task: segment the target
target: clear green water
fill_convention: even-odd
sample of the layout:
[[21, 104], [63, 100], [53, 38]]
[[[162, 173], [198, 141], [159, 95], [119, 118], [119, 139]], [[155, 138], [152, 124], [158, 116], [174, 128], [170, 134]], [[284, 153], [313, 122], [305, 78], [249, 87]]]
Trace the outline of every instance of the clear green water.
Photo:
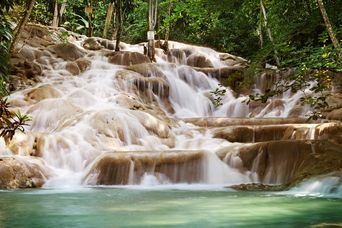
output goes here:
[[141, 189], [87, 188], [70, 191], [48, 190], [24, 190], [8, 192], [0, 192], [0, 228], [15, 227], [46, 227], [50, 228], [71, 227], [94, 227], [98, 228], [107, 227], [308, 227], [321, 223], [342, 223], [342, 199], [286, 196], [273, 193], [241, 193], [229, 191], [197, 190], [175, 190], [165, 189], [161, 190]]

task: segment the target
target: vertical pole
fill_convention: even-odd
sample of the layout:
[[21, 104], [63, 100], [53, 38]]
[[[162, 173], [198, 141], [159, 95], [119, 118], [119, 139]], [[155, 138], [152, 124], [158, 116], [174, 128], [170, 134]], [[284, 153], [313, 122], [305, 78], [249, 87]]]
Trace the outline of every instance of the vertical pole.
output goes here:
[[157, 8], [158, 3], [158, 0], [148, 0], [149, 16], [149, 29], [147, 33], [148, 45], [148, 49], [147, 53], [150, 60], [152, 61], [156, 61], [155, 58], [155, 44], [154, 40], [155, 32], [155, 27], [157, 19], [157, 12], [158, 6]]

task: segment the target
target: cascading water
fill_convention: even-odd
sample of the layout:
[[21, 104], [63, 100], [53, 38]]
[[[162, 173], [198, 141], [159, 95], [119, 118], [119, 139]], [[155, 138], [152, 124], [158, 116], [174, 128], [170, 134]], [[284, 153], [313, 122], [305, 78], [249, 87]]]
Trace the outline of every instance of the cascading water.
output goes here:
[[[216, 152], [222, 148], [234, 145], [223, 139], [214, 138], [212, 132], [184, 122], [178, 118], [201, 117], [250, 117], [251, 113], [248, 104], [241, 102], [248, 98], [244, 96], [235, 97], [229, 87], [223, 99], [224, 105], [218, 108], [214, 107], [210, 93], [218, 87], [219, 81], [187, 65], [184, 52], [179, 60], [169, 63], [165, 54], [159, 53], [156, 64], [144, 64], [127, 67], [108, 63], [108, 57], [101, 52], [91, 52], [84, 58], [92, 63], [85, 72], [72, 76], [66, 69], [67, 61], [51, 56], [55, 60], [44, 68], [42, 82], [34, 87], [12, 93], [9, 101], [23, 112], [32, 115], [33, 121], [27, 129], [27, 135], [17, 134], [14, 140], [30, 146], [20, 148], [19, 155], [35, 154], [42, 157], [51, 174], [45, 186], [55, 186], [89, 184], [97, 184], [97, 174], [90, 173], [100, 157], [109, 154], [128, 152], [149, 151], [149, 153], [161, 153], [154, 160], [125, 155], [119, 158], [111, 158], [110, 162], [117, 164], [123, 162], [122, 170], [126, 170], [127, 180], [120, 179], [118, 184], [140, 184], [145, 185], [168, 184], [174, 181], [164, 173], [172, 173], [174, 180], [188, 181], [186, 175], [197, 183], [228, 185], [251, 182], [257, 180], [256, 174], [240, 170], [220, 160]], [[268, 106], [257, 113], [256, 117], [286, 117], [291, 109], [298, 101], [299, 95], [285, 94], [282, 100], [284, 104], [280, 109], [272, 109]], [[221, 61], [218, 53], [210, 49], [170, 42], [172, 48], [186, 51], [203, 56], [211, 62], [215, 69], [225, 66]], [[177, 151], [184, 152], [198, 150], [203, 154], [199, 164], [201, 175], [194, 177], [182, 165], [185, 158], [177, 155]], [[125, 51], [143, 51], [142, 47], [137, 45], [125, 45]], [[172, 160], [161, 160], [162, 152], [174, 154]], [[177, 162], [182, 163], [175, 168], [168, 167]], [[145, 76], [141, 69], [148, 71]], [[76, 42], [81, 49], [80, 42]], [[8, 154], [9, 150], [3, 150]]]

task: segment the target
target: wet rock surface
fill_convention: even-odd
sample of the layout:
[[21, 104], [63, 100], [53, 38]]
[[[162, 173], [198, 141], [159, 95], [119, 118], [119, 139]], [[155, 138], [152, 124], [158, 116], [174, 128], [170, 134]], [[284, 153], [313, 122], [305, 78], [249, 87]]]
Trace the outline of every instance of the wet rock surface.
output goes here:
[[13, 156], [9, 157], [0, 156], [0, 188], [6, 189], [25, 188], [34, 188], [41, 187], [44, 183], [47, 177], [48, 177], [48, 173], [44, 169], [43, 164], [40, 160], [32, 159], [27, 159]]
[[85, 56], [86, 54], [86, 52], [79, 48], [75, 45], [70, 43], [61, 43], [63, 44], [58, 44], [54, 45], [51, 47], [51, 51], [55, 53], [58, 57], [63, 59], [67, 61], [74, 61]]
[[220, 152], [222, 159], [234, 166], [232, 158], [237, 156], [241, 160], [243, 169], [255, 172], [257, 173], [261, 183], [268, 184], [294, 185], [303, 180], [311, 177], [334, 172], [342, 170], [342, 154], [341, 145], [326, 140], [318, 141], [295, 141], [292, 140], [288, 141], [266, 142], [243, 146], [235, 153], [231, 153], [227, 152], [224, 156], [224, 150]]
[[201, 166], [203, 156], [203, 152], [183, 152], [179, 151], [162, 153], [145, 151], [137, 152], [139, 151], [133, 153], [125, 152], [108, 153], [101, 157], [94, 165], [92, 169], [86, 177], [85, 182], [89, 184], [116, 185], [139, 184], [142, 180], [145, 173], [149, 173], [154, 175], [162, 181], [173, 183], [197, 183], [202, 179]]
[[213, 68], [213, 64], [211, 63], [210, 59], [209, 59], [202, 55], [196, 54], [191, 54], [187, 59], [187, 65], [195, 67], [204, 68]]
[[283, 191], [287, 189], [287, 187], [282, 185], [270, 185], [254, 183], [250, 183], [252, 184], [243, 184], [239, 185], [227, 186], [227, 188], [230, 188], [239, 191], [263, 191], [261, 192], [268, 191]]
[[223, 127], [213, 128], [212, 130], [214, 137], [218, 138], [222, 138], [227, 140], [231, 142], [236, 142], [249, 143], [270, 141], [289, 140], [316, 140], [314, 139], [323, 140], [330, 140], [342, 145], [342, 123], [324, 123], [322, 124], [302, 124], [260, 125], [240, 125]]
[[107, 55], [108, 57], [108, 62], [113, 64], [120, 65], [130, 66], [133, 65], [145, 63], [150, 63], [150, 61], [148, 57], [140, 53], [136, 52], [121, 51], [119, 52], [113, 52]]

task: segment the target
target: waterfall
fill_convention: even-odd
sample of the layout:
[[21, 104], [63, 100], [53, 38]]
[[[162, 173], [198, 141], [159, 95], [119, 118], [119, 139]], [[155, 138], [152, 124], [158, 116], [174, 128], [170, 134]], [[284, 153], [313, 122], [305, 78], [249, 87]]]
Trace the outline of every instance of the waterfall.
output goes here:
[[[252, 114], [249, 105], [242, 102], [247, 99], [247, 95], [236, 95], [229, 87], [223, 98], [223, 106], [216, 108], [213, 104], [210, 92], [218, 87], [219, 81], [210, 74], [206, 74], [187, 64], [187, 57], [203, 59], [210, 69], [218, 69], [226, 66], [221, 59], [223, 54], [207, 48], [192, 46], [170, 41], [170, 46], [177, 55], [171, 57], [157, 50], [157, 64], [143, 63], [130, 66], [116, 65], [109, 62], [109, 57], [103, 52], [85, 51], [78, 40], [76, 46], [88, 53], [83, 59], [90, 62], [87, 69], [75, 75], [71, 74], [67, 67], [71, 63], [51, 54], [44, 58], [43, 74], [38, 85], [14, 92], [9, 98], [10, 103], [24, 113], [31, 115], [33, 120], [26, 128], [27, 135], [20, 135], [22, 148], [20, 154], [26, 156], [33, 155], [41, 157], [46, 165], [52, 172], [45, 186], [91, 184], [97, 183], [98, 172], [91, 169], [97, 166], [100, 159], [107, 155], [129, 152], [137, 154], [113, 159], [111, 164], [124, 167], [117, 172], [127, 172], [127, 184], [164, 184], [176, 181], [193, 183], [230, 185], [231, 184], [247, 183], [257, 179], [254, 174], [244, 172], [220, 160], [216, 153], [222, 148], [233, 144], [223, 139], [214, 138], [211, 131], [183, 122], [181, 118], [200, 117], [249, 117], [253, 115], [260, 117], [287, 117], [300, 98], [298, 94], [285, 94], [280, 99], [280, 106], [272, 107], [273, 103], [269, 103], [256, 114]], [[188, 179], [184, 174], [190, 170], [184, 168], [184, 157], [177, 157], [177, 151], [183, 152], [199, 150], [204, 154], [199, 163], [194, 166], [199, 174]], [[147, 151], [147, 157], [160, 152], [160, 157], [152, 157], [156, 170], [152, 170], [148, 158], [139, 158], [139, 151]], [[123, 44], [127, 52], [143, 52], [142, 46]], [[174, 160], [162, 160], [163, 153], [175, 153]], [[1, 154], [10, 154], [9, 149], [1, 149]], [[19, 135], [14, 139], [19, 142]], [[138, 175], [137, 170], [144, 172]], [[5, 147], [1, 141], [1, 148]]]

